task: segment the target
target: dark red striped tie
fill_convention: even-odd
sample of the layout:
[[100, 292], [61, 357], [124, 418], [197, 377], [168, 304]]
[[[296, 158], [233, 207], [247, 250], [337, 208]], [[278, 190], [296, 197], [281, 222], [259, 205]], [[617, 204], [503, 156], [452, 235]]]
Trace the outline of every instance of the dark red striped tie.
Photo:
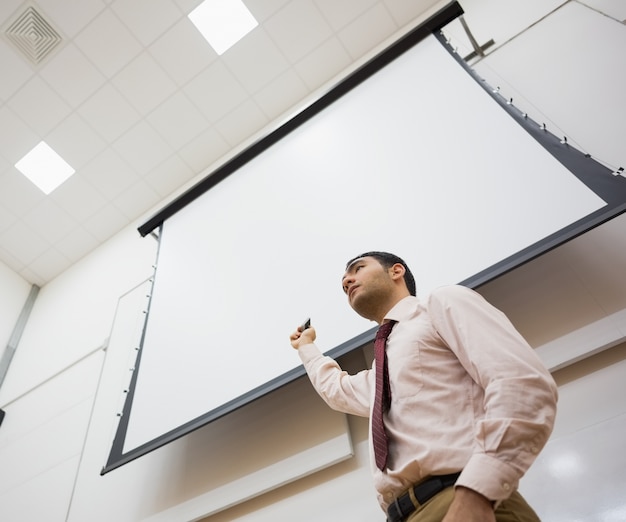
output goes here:
[[385, 349], [387, 339], [396, 321], [390, 321], [381, 325], [378, 330], [376, 335], [374, 348], [376, 369], [376, 384], [374, 405], [372, 415], [372, 438], [376, 464], [381, 471], [385, 468], [388, 454], [387, 437], [384, 426], [383, 417], [383, 412], [389, 409], [391, 398], [387, 366], [387, 359]]

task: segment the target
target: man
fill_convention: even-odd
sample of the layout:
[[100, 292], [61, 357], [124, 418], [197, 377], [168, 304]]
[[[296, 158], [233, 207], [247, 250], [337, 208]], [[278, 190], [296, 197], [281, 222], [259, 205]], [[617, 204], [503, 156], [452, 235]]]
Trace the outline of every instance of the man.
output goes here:
[[[547, 441], [554, 423], [557, 395], [555, 383], [535, 353], [506, 317], [475, 292], [462, 286], [449, 286], [436, 289], [423, 299], [417, 298], [413, 276], [404, 261], [395, 255], [383, 252], [367, 252], [348, 262], [341, 284], [350, 305], [358, 314], [381, 325], [393, 322], [386, 343], [386, 362], [390, 398], [383, 415], [387, 452], [380, 469], [376, 463], [370, 428], [370, 452], [374, 482], [380, 504], [390, 521], [443, 521], [447, 522], [538, 521], [537, 516], [517, 491], [518, 482]], [[314, 328], [308, 326], [303, 332], [301, 327], [290, 336], [292, 346], [297, 349], [314, 388], [332, 408], [352, 415], [371, 416], [376, 395], [375, 368], [347, 375], [332, 358], [323, 356], [314, 343], [316, 336]]]

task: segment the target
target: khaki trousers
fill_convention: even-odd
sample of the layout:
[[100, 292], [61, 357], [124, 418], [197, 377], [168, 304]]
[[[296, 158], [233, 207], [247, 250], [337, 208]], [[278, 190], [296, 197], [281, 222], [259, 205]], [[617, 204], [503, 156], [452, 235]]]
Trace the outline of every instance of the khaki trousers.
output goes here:
[[[534, 511], [526, 502], [520, 494], [516, 491], [506, 500], [499, 505], [495, 512], [497, 522], [540, 522], [540, 520]], [[427, 502], [408, 517], [405, 522], [441, 522], [446, 513], [454, 495], [454, 487], [450, 487], [441, 492]]]

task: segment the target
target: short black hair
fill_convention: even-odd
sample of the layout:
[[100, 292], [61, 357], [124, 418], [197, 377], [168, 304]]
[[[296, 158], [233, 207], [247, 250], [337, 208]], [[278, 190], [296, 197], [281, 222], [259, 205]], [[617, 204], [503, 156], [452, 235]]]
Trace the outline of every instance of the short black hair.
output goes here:
[[416, 296], [416, 285], [414, 277], [407, 264], [398, 256], [387, 252], [377, 251], [371, 251], [359, 255], [353, 258], [346, 264], [346, 268], [356, 260], [365, 257], [370, 257], [374, 258], [386, 269], [397, 263], [401, 264], [405, 269], [404, 281], [411, 296]]

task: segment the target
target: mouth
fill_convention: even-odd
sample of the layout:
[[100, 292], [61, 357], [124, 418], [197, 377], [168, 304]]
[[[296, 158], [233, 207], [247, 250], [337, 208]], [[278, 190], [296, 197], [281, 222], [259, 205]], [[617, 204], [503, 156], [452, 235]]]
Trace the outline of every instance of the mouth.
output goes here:
[[351, 299], [353, 294], [356, 290], [358, 286], [357, 285], [353, 285], [348, 291], [348, 299]]

